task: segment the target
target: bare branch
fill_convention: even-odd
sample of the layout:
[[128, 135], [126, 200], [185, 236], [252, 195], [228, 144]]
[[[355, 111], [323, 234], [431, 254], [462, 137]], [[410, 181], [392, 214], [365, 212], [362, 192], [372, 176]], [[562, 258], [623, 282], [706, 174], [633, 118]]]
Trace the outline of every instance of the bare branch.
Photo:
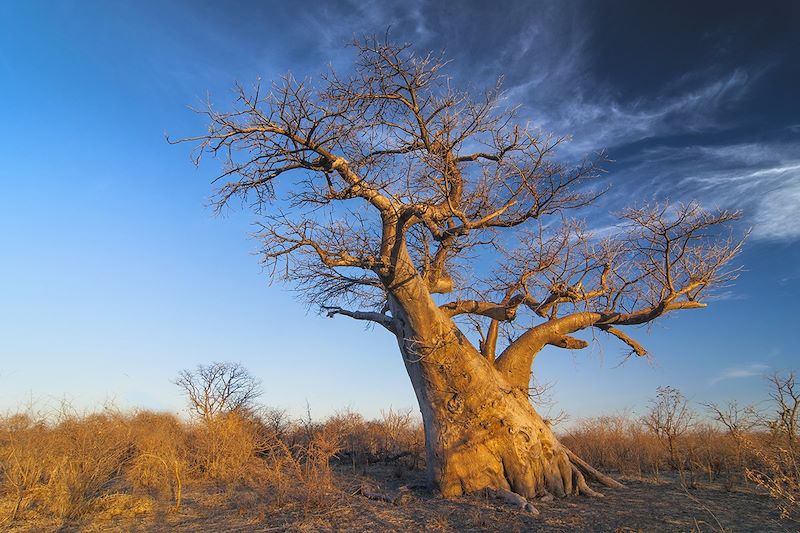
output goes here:
[[[700, 300], [707, 290], [735, 278], [737, 270], [726, 270], [726, 265], [741, 251], [742, 241], [735, 241], [730, 237], [720, 242], [715, 236], [739, 215], [725, 212], [708, 213], [695, 204], [679, 205], [672, 209], [665, 203], [649, 209], [628, 210], [621, 215], [628, 225], [618, 239], [593, 243], [578, 228], [547, 239], [539, 235], [532, 242], [537, 244], [535, 259], [530, 263], [524, 255], [513, 256], [510, 270], [516, 278], [530, 273], [525, 282], [527, 294], [541, 294], [541, 304], [529, 306], [536, 315], [547, 318], [546, 322], [529, 329], [504, 350], [497, 360], [497, 367], [515, 377], [509, 377], [518, 387], [527, 383], [533, 357], [544, 345], [556, 342], [563, 336], [591, 327], [603, 330], [627, 344], [636, 355], [643, 356], [648, 351], [618, 328], [648, 323], [672, 311], [704, 308], [707, 304]], [[528, 302], [540, 301], [528, 296]]]
[[326, 312], [328, 317], [331, 318], [337, 315], [343, 315], [358, 320], [370, 321], [381, 325], [391, 332], [395, 332], [395, 328], [391, 317], [381, 313], [375, 312], [351, 311], [336, 307], [322, 307]]
[[635, 354], [640, 357], [644, 357], [648, 354], [647, 350], [640, 344], [619, 329], [606, 325], [599, 325], [599, 329], [616, 337], [623, 342], [628, 345]]
[[[517, 384], [527, 385], [533, 356], [546, 345], [578, 350], [587, 344], [568, 335], [587, 328], [599, 328], [625, 343], [638, 356], [647, 351], [620, 329], [625, 326], [645, 324], [673, 311], [705, 307], [706, 294], [736, 278], [737, 270], [728, 267], [743, 243], [724, 230], [739, 217], [737, 213], [704, 210], [697, 204], [655, 204], [619, 213], [619, 235], [597, 240], [583, 224], [568, 217], [569, 212], [588, 205], [606, 189], [594, 185], [606, 156], [602, 154], [573, 166], [558, 161], [553, 155], [565, 138], [546, 135], [518, 122], [516, 109], [503, 107], [500, 83], [479, 94], [453, 90], [445, 72], [447, 64], [440, 56], [415, 54], [408, 45], [399, 46], [369, 37], [354, 44], [358, 57], [354, 70], [343, 75], [331, 70], [315, 81], [286, 76], [269, 87], [239, 88], [233, 110], [219, 113], [209, 104], [202, 112], [210, 122], [207, 134], [184, 140], [196, 142], [198, 153], [221, 157], [223, 163], [213, 204], [220, 211], [236, 198], [255, 210], [264, 266], [272, 276], [291, 282], [311, 303], [386, 325], [388, 317], [376, 311], [391, 303], [400, 311], [423, 310], [412, 318], [421, 325], [452, 318], [470, 323], [481, 331], [480, 353]], [[495, 362], [499, 340], [508, 337], [508, 343]], [[452, 294], [443, 305], [433, 294]], [[343, 312], [339, 306], [366, 310]]]

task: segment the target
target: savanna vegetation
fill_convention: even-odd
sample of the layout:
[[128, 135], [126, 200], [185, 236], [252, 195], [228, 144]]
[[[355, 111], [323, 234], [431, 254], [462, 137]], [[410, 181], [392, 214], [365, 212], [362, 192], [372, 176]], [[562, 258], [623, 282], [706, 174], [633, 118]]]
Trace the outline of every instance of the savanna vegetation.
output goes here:
[[[210, 392], [207, 400], [222, 406], [212, 414], [197, 411], [196, 397], [188, 397], [190, 418], [148, 411], [123, 412], [111, 406], [97, 412], [81, 414], [64, 405], [53, 412], [37, 412], [32, 408], [0, 418], [0, 518], [5, 529], [23, 531], [90, 530], [236, 530], [398, 530], [422, 528], [445, 530], [617, 529], [651, 529], [657, 516], [659, 499], [671, 502], [665, 516], [678, 517], [682, 511], [692, 530], [772, 530], [792, 530], [798, 526], [800, 486], [797, 425], [800, 390], [792, 373], [771, 376], [768, 400], [757, 406], [692, 404], [673, 388], [660, 388], [645, 413], [612, 415], [576, 421], [555, 432], [571, 449], [624, 481], [627, 487], [605, 493], [612, 510], [632, 498], [641, 504], [625, 504], [617, 515], [600, 514], [591, 522], [575, 522], [562, 500], [540, 498], [535, 505], [488, 491], [454, 501], [442, 500], [426, 487], [424, 433], [420, 419], [409, 411], [387, 410], [371, 421], [352, 411], [343, 411], [319, 422], [309, 414], [293, 420], [282, 410], [258, 405], [258, 383], [241, 365], [213, 364], [182, 373], [176, 382], [185, 392], [188, 383]], [[244, 377], [245, 402], [225, 402], [227, 377]]]

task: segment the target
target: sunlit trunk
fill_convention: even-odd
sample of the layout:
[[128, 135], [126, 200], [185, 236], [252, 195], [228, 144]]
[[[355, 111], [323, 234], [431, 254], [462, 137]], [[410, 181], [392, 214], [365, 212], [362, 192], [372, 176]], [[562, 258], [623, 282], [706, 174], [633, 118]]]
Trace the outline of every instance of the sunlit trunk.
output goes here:
[[[428, 479], [444, 496], [454, 496], [489, 488], [509, 490], [528, 498], [552, 494], [558, 496], [581, 493], [596, 494], [586, 485], [583, 474], [570, 458], [569, 453], [558, 441], [548, 425], [530, 404], [526, 392], [511, 386], [473, 346], [445, 314], [429, 311], [424, 318], [410, 316], [416, 312], [426, 315], [426, 309], [409, 309], [395, 301], [391, 302], [393, 316], [402, 327], [397, 333], [398, 343], [420, 407], [425, 429]], [[412, 324], [421, 324], [422, 333]]]

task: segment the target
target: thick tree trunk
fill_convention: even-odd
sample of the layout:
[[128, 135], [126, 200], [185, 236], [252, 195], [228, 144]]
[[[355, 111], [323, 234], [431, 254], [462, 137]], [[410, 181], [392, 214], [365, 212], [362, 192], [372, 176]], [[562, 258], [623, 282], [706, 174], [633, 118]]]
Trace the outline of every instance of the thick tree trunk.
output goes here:
[[392, 248], [394, 269], [385, 282], [390, 291], [388, 302], [395, 334], [420, 407], [425, 430], [428, 480], [445, 496], [456, 496], [489, 488], [513, 492], [525, 498], [578, 494], [597, 495], [585, 482], [585, 474], [609, 486], [623, 486], [596, 471], [560, 444], [550, 428], [529, 403], [527, 385], [530, 372], [530, 362], [525, 370], [524, 384], [510, 382], [508, 369], [495, 369], [493, 362], [478, 351], [453, 322], [434, 302], [426, 282], [419, 277], [403, 245]]
[[622, 486], [592, 468], [560, 444], [549, 426], [530, 404], [526, 391], [512, 385], [472, 345], [449, 318], [440, 313], [423, 313], [426, 317], [413, 316], [395, 304], [391, 309], [398, 325], [397, 339], [420, 406], [425, 427], [428, 479], [445, 496], [455, 496], [488, 488], [509, 490], [526, 498], [579, 494], [598, 495], [586, 484], [585, 475], [609, 486]]

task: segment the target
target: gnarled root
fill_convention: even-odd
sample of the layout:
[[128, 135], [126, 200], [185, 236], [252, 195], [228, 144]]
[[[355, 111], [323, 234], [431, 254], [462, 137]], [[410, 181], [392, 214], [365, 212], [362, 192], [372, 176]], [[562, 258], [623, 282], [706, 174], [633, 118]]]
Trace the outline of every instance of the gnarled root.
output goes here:
[[521, 500], [517, 502], [521, 507], [529, 500], [550, 495], [557, 497], [573, 495], [602, 496], [588, 485], [587, 478], [611, 488], [624, 488], [621, 484], [596, 470], [559, 442], [549, 425], [536, 413], [525, 397], [511, 393], [490, 402], [486, 400], [474, 409], [480, 416], [470, 412], [464, 412], [464, 406], [451, 401], [446, 405], [447, 415], [441, 416], [449, 423], [439, 425], [435, 434], [435, 448], [429, 451], [429, 470], [433, 483], [446, 498], [479, 491], [487, 487], [500, 492], [502, 498], [508, 500], [503, 494], [516, 494]]
[[574, 493], [577, 495], [581, 494], [592, 497], [603, 497], [603, 494], [595, 491], [588, 486], [583, 475], [579, 469], [573, 463], [572, 470]]
[[540, 488], [537, 495], [544, 498], [555, 496], [562, 497], [573, 495], [583, 495], [593, 497], [604, 497], [601, 493], [594, 490], [587, 484], [582, 466], [591, 469], [589, 465], [562, 446], [549, 465], [544, 465], [545, 470], [544, 491]]
[[561, 479], [561, 485], [557, 480], [550, 480], [550, 485], [554, 487], [556, 496], [575, 495], [583, 495], [593, 497], [603, 497], [603, 494], [596, 491], [589, 486], [586, 480], [588, 478], [610, 488], [624, 489], [625, 486], [608, 476], [598, 471], [562, 444], [560, 447], [563, 454], [558, 462]]
[[502, 501], [516, 509], [528, 512], [535, 515], [540, 515], [539, 511], [526, 499], [522, 496], [509, 490], [504, 489], [486, 488], [479, 492], [485, 495]]
[[625, 489], [625, 485], [598, 471], [562, 444], [562, 448], [567, 455], [572, 464], [580, 470], [585, 475], [603, 485], [610, 488]]

